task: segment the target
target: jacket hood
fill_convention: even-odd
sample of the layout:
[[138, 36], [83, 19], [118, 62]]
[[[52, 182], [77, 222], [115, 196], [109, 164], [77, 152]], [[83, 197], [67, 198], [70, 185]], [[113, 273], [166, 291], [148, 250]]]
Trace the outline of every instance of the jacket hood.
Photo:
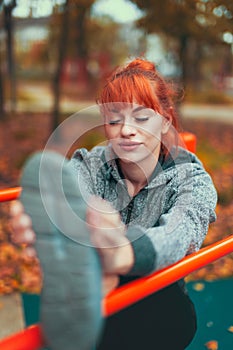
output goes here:
[[[158, 186], [165, 185], [175, 176], [187, 176], [187, 172], [192, 170], [192, 166], [195, 164], [198, 166], [203, 167], [203, 166], [199, 159], [192, 153], [180, 147], [173, 147], [166, 157], [162, 156], [159, 157], [158, 162], [145, 188], [146, 189], [151, 189]], [[92, 163], [95, 168], [94, 172], [97, 173], [97, 167], [108, 181], [112, 178], [118, 183], [124, 184], [124, 177], [120, 168], [118, 159], [110, 144], [106, 147], [102, 146], [95, 147], [89, 152], [83, 148], [79, 149], [74, 153], [73, 158], [78, 159], [87, 165], [91, 173]]]

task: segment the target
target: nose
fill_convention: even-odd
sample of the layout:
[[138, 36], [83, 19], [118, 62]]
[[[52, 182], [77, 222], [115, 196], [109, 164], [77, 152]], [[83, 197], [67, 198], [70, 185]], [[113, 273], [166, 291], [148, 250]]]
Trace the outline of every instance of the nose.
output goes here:
[[135, 126], [127, 122], [124, 122], [122, 125], [121, 129], [121, 133], [123, 137], [126, 137], [131, 136], [136, 134], [136, 130]]

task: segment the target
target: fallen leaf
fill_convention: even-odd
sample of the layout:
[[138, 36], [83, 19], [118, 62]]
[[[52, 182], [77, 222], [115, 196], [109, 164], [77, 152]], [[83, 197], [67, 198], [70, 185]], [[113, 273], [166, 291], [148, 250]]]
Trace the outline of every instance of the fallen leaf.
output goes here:
[[209, 350], [218, 350], [218, 342], [215, 340], [210, 340], [212, 341], [207, 341], [209, 342], [205, 343], [206, 348]]
[[196, 283], [193, 285], [193, 289], [197, 291], [201, 291], [204, 290], [205, 286], [204, 283], [198, 282], [200, 283]]

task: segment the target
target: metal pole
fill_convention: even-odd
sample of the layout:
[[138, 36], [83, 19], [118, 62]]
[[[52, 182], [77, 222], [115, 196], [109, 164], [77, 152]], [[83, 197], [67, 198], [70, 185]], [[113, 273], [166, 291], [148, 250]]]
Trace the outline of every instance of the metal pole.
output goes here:
[[232, 252], [233, 252], [233, 234], [231, 236], [199, 250], [199, 251], [188, 256], [176, 263], [162, 270], [156, 272], [149, 276], [138, 279], [118, 288], [109, 294], [103, 301], [103, 312], [104, 316], [109, 316], [156, 292], [161, 289], [171, 284], [184, 277], [190, 273], [222, 257]]
[[1, 189], [0, 192], [0, 202], [3, 202], [17, 199], [20, 196], [22, 189], [21, 187], [15, 187], [13, 188]]

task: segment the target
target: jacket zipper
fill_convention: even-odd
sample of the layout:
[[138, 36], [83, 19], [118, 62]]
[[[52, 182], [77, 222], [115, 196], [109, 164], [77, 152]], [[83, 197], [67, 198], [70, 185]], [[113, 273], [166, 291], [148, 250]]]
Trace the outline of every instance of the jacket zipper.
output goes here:
[[134, 205], [134, 198], [136, 197], [133, 197], [133, 198], [130, 202], [127, 209], [128, 209], [127, 211], [127, 215], [125, 225], [128, 225], [130, 221], [133, 207]]

